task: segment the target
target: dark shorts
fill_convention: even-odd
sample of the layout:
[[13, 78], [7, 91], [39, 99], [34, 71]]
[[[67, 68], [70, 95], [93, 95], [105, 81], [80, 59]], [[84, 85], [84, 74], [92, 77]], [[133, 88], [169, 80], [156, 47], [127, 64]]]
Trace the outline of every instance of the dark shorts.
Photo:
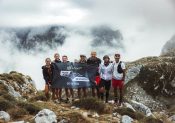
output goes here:
[[101, 79], [100, 83], [99, 84], [99, 88], [104, 87], [105, 87], [105, 90], [110, 90], [111, 84], [111, 80], [107, 80]]

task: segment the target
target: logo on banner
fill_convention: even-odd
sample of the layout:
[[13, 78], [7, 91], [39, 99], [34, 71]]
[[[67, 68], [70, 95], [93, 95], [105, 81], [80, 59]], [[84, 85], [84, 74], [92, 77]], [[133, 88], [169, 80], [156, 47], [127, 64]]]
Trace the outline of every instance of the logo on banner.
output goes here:
[[63, 76], [67, 77], [70, 76], [71, 72], [72, 71], [61, 71], [60, 75]]

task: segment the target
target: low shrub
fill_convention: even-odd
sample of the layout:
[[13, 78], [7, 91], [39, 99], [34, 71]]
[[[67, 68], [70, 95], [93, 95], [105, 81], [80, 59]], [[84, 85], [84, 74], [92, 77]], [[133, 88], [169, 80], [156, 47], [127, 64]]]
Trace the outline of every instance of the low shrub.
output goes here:
[[10, 115], [12, 119], [22, 118], [21, 117], [28, 114], [29, 113], [25, 110], [27, 109], [21, 108], [17, 108], [19, 107], [15, 108], [12, 108], [7, 111]]
[[18, 102], [18, 104], [16, 104], [20, 107], [25, 109], [29, 114], [34, 115], [32, 114], [36, 114], [42, 109], [40, 107], [32, 103], [22, 102]]
[[106, 107], [104, 103], [103, 102], [98, 100], [97, 98], [89, 97], [88, 98], [84, 98], [74, 102], [73, 103], [74, 106], [86, 109], [86, 110], [90, 110], [95, 111], [98, 113], [108, 113], [106, 111]]
[[0, 100], [0, 110], [6, 111], [11, 108], [15, 106], [14, 105], [13, 102], [8, 101], [1, 97]]
[[39, 100], [43, 101], [47, 101], [48, 99], [46, 97], [44, 92], [40, 91], [36, 94], [36, 95], [29, 99], [29, 101], [39, 101]]
[[158, 119], [153, 118], [155, 117], [150, 116], [148, 117], [146, 117], [139, 122], [144, 123], [162, 123], [164, 122]]

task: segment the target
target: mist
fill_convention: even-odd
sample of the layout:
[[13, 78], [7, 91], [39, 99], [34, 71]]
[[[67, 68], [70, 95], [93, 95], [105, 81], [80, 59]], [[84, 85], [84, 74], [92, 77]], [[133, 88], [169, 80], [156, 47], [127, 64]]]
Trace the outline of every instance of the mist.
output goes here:
[[175, 5], [173, 0], [107, 0], [83, 0], [36, 0], [38, 1], [30, 0], [0, 0], [0, 50], [1, 54], [0, 59], [0, 72], [10, 72], [12, 69], [31, 76], [35, 82], [38, 89], [43, 89], [44, 85], [44, 81], [42, 77], [41, 68], [44, 63], [45, 58], [49, 57], [53, 59], [53, 54], [57, 52], [61, 55], [67, 55], [70, 61], [74, 61], [75, 59], [79, 59], [79, 54], [85, 54], [88, 58], [92, 50], [97, 51], [98, 57], [102, 58], [106, 54], [110, 56], [113, 61], [113, 55], [117, 52], [121, 53], [122, 59], [124, 61], [131, 61], [148, 56], [159, 56], [164, 45], [175, 33]]
[[[76, 59], [80, 59], [80, 54], [83, 54], [90, 58], [90, 51], [97, 51], [98, 57], [102, 58], [104, 55], [109, 54], [113, 59], [113, 54], [116, 53], [116, 49], [124, 52], [125, 48], [123, 43], [122, 34], [117, 30], [113, 30], [109, 27], [105, 26], [101, 26], [90, 28], [78, 28], [66, 27], [55, 25], [49, 25], [47, 26], [20, 28], [4, 28], [0, 30], [0, 45], [1, 47], [0, 52], [3, 53], [0, 58], [0, 68], [1, 66], [0, 73], [4, 72], [17, 71], [27, 75], [31, 76], [35, 83], [37, 89], [44, 89], [44, 80], [42, 75], [42, 71], [41, 67], [45, 64], [45, 58], [49, 57], [53, 60], [54, 54], [59, 52], [60, 56], [67, 55], [70, 62], [72, 62]], [[96, 40], [102, 37], [108, 40], [103, 40], [101, 39], [98, 41]], [[93, 34], [95, 29], [97, 34]], [[99, 45], [95, 44], [99, 42]]]

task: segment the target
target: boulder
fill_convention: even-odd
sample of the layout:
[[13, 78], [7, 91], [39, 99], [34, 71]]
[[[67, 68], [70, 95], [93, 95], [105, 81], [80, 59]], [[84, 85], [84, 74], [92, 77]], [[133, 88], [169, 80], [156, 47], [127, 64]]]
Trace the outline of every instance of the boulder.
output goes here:
[[171, 122], [175, 123], [175, 115], [172, 116], [168, 118]]
[[133, 121], [134, 120], [130, 117], [126, 115], [124, 115], [123, 117], [122, 115], [121, 122], [122, 123], [132, 123]]
[[150, 108], [149, 108], [143, 104], [135, 101], [133, 100], [131, 100], [131, 104], [134, 108], [135, 109], [139, 111], [144, 113], [147, 117], [152, 116], [153, 116], [152, 112], [151, 112]]
[[125, 80], [125, 84], [126, 84], [130, 81], [134, 79], [140, 72], [140, 70], [142, 66], [143, 65], [138, 65], [134, 66], [128, 67]]
[[136, 111], [131, 104], [130, 104], [126, 102], [123, 104], [126, 108], [128, 108], [135, 112]]
[[35, 117], [35, 122], [38, 123], [57, 123], [57, 118], [56, 114], [52, 111], [48, 109], [44, 109], [40, 111]]
[[9, 122], [10, 120], [10, 116], [7, 112], [3, 111], [0, 111], [0, 119], [6, 122]]

